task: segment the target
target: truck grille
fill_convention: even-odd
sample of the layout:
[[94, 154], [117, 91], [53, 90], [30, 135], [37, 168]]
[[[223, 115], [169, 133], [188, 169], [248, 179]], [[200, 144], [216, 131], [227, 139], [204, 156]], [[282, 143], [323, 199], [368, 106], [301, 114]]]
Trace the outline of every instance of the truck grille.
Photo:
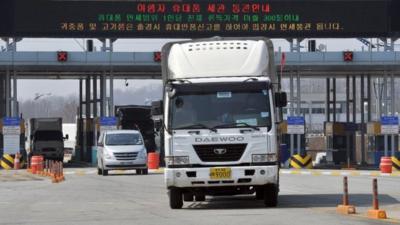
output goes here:
[[220, 162], [233, 161], [237, 161], [240, 159], [244, 152], [246, 148], [247, 144], [217, 144], [215, 145], [193, 145], [194, 149], [196, 152], [199, 158], [204, 162]]
[[135, 160], [137, 158], [138, 152], [127, 152], [125, 153], [114, 153], [115, 158], [118, 160]]

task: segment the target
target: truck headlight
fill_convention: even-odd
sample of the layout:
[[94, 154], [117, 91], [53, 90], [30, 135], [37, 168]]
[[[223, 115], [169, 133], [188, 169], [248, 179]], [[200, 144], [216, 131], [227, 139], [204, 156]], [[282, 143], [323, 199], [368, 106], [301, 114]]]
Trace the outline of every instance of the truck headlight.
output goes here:
[[273, 162], [275, 162], [277, 161], [277, 155], [274, 153], [270, 154], [253, 154], [252, 157], [252, 162], [255, 163]]
[[166, 158], [165, 156], [165, 161], [168, 167], [169, 164], [170, 165], [186, 165], [190, 164], [189, 160], [189, 156], [167, 156]]

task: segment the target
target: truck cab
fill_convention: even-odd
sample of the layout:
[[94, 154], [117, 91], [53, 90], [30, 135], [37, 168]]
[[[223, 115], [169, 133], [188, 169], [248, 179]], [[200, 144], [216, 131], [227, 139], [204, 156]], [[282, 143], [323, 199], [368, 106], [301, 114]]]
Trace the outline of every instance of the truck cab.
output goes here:
[[276, 206], [278, 201], [279, 181], [278, 144], [277, 123], [280, 119], [280, 107], [286, 106], [286, 94], [278, 92], [272, 42], [264, 38], [218, 38], [213, 38], [170, 43], [164, 46], [162, 64], [164, 88], [163, 110], [163, 121], [161, 127], [163, 131], [166, 167], [165, 172], [165, 182], [168, 190], [170, 207], [175, 209], [183, 207], [183, 201], [204, 201], [206, 195], [219, 195], [256, 194], [256, 199], [263, 199], [266, 206]]

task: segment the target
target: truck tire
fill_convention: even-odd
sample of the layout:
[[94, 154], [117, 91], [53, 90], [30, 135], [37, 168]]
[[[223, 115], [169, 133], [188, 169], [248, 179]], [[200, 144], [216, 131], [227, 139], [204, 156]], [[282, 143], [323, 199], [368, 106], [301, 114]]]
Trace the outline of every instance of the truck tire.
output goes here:
[[262, 187], [256, 187], [255, 191], [256, 195], [256, 200], [263, 200], [264, 198], [264, 188]]
[[183, 196], [184, 201], [187, 202], [193, 202], [194, 200], [194, 195], [191, 193], [184, 193]]
[[205, 194], [199, 193], [201, 194], [195, 194], [195, 201], [205, 201], [206, 199]]
[[142, 174], [142, 170], [140, 169], [136, 169], [136, 173], [137, 175], [141, 175]]
[[98, 170], [97, 173], [98, 175], [102, 175], [102, 169], [98, 168], [96, 169]]
[[181, 209], [183, 205], [183, 201], [182, 194], [181, 190], [178, 188], [172, 188], [168, 190], [169, 200], [170, 208], [173, 209]]
[[276, 207], [278, 203], [278, 190], [277, 185], [273, 184], [266, 184], [264, 188], [264, 202], [265, 206], [270, 207]]

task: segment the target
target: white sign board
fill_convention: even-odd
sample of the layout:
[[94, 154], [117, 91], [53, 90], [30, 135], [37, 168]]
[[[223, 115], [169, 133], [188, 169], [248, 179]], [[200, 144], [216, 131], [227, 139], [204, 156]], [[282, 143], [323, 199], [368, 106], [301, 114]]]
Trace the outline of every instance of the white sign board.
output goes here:
[[287, 120], [288, 125], [287, 128], [287, 133], [290, 134], [304, 134], [305, 132], [305, 128], [304, 123], [305, 125], [304, 117], [288, 117]]
[[4, 144], [3, 148], [4, 150], [4, 154], [14, 154], [19, 153], [20, 149], [20, 136], [21, 132], [20, 125], [20, 119], [18, 118], [10, 117], [8, 118], [3, 118], [3, 136]]
[[398, 134], [399, 132], [399, 121], [397, 116], [382, 116], [381, 119], [381, 133], [384, 134]]

